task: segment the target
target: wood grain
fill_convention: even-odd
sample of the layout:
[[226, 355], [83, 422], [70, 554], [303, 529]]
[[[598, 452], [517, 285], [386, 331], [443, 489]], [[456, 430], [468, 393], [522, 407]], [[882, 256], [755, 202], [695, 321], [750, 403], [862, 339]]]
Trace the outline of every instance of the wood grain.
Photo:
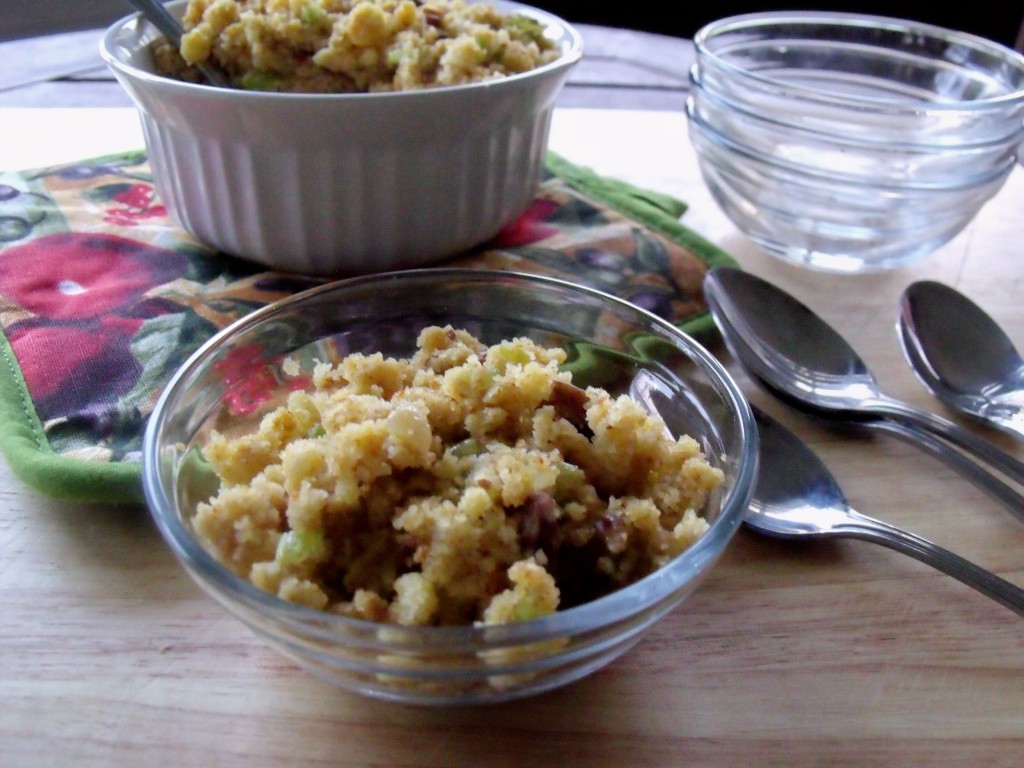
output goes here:
[[[386, 704], [340, 691], [295, 668], [230, 618], [182, 574], [143, 509], [100, 509], [55, 502], [29, 492], [0, 465], [0, 701], [0, 766], [216, 765], [221, 766], [804, 766], [1019, 766], [1024, 739], [1024, 623], [1010, 611], [909, 558], [861, 541], [799, 546], [740, 532], [713, 573], [689, 602], [660, 622], [633, 651], [586, 680], [542, 696], [501, 706], [433, 710]], [[1024, 296], [1021, 268], [1023, 169], [965, 232], [930, 258], [883, 275], [842, 277], [792, 268], [761, 253], [726, 222], [702, 186], [680, 113], [561, 109], [555, 115], [551, 144], [567, 158], [613, 176], [678, 195], [692, 204], [683, 221], [732, 252], [745, 268], [777, 282], [823, 314], [860, 351], [890, 394], [942, 412], [904, 365], [894, 331], [896, 299], [909, 282], [924, 277], [946, 281], [980, 301], [1024, 346]], [[807, 439], [832, 469], [856, 509], [911, 529], [1024, 585], [1024, 524], [934, 459], [888, 435], [841, 435], [780, 406], [750, 384], [721, 347], [715, 348], [752, 399]], [[132, 112], [81, 113], [75, 125], [99, 125], [119, 142], [134, 123]], [[15, 143], [43, 133], [25, 122], [32, 114], [20, 113]], [[1023, 459], [1024, 450], [1008, 438], [979, 430]], [[50, 147], [54, 156], [76, 146]]]

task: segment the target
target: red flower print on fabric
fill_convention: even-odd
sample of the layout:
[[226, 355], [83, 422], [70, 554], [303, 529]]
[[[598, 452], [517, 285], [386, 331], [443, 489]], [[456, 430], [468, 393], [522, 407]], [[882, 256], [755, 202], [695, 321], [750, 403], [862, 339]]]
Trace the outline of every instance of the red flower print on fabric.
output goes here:
[[54, 320], [79, 319], [102, 316], [135, 301], [147, 290], [164, 282], [164, 276], [178, 275], [185, 267], [185, 259], [174, 252], [115, 236], [62, 233], [43, 237], [5, 250], [0, 265], [0, 292], [16, 305], [39, 317]]
[[121, 207], [108, 209], [103, 221], [120, 226], [134, 226], [141, 221], [147, 219], [167, 216], [167, 210], [165, 206], [156, 202], [155, 193], [151, 185], [136, 183], [113, 195], [112, 200], [119, 203]]
[[559, 227], [549, 222], [559, 209], [559, 204], [553, 200], [536, 199], [529, 208], [514, 221], [501, 230], [487, 246], [494, 248], [510, 248], [532, 244], [549, 238], [559, 233]]
[[[141, 320], [112, 317], [101, 320], [92, 320], [70, 325], [37, 325], [23, 324], [9, 334], [9, 340], [18, 357], [24, 378], [34, 400], [41, 404], [40, 415], [44, 419], [58, 416], [48, 405], [58, 399], [71, 408], [62, 409], [66, 417], [92, 400], [99, 386], [108, 395], [122, 394], [130, 390], [139, 376], [140, 366], [122, 340], [131, 338], [141, 325]], [[97, 377], [96, 367], [102, 367], [102, 375]]]
[[[237, 415], [243, 415], [252, 413], [274, 398], [276, 393], [280, 390], [282, 381], [265, 361], [260, 347], [256, 345], [248, 345], [231, 351], [226, 358], [216, 363], [214, 367], [221, 377], [224, 387], [228, 394], [225, 399], [231, 412]], [[303, 375], [290, 378], [283, 382], [287, 391], [305, 390], [311, 382], [310, 376]]]
[[0, 262], [0, 294], [11, 309], [29, 315], [8, 324], [5, 330], [41, 420], [67, 419], [116, 408], [117, 400], [135, 386], [143, 368], [130, 349], [132, 340], [147, 317], [167, 311], [160, 301], [146, 298], [148, 290], [180, 277], [188, 268], [187, 256], [117, 236], [71, 233], [47, 235], [6, 249]]

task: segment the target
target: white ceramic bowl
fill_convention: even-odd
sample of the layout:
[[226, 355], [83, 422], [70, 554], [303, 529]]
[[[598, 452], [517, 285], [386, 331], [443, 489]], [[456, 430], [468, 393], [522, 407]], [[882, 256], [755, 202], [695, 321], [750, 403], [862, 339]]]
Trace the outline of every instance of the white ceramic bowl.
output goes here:
[[[339, 280], [258, 310], [215, 336], [192, 356], [170, 381], [149, 419], [144, 445], [143, 482], [150, 510], [168, 544], [192, 578], [255, 633], [312, 673], [340, 686], [376, 697], [423, 704], [490, 702], [521, 697], [567, 684], [604, 666], [636, 644], [656, 621], [685, 601], [704, 580], [740, 526], [753, 489], [757, 470], [757, 435], [752, 413], [738, 386], [714, 355], [674, 326], [637, 306], [594, 290], [549, 278], [511, 273], [434, 267]], [[627, 393], [632, 382], [647, 381], [646, 396], [675, 434], [691, 434], [726, 478], [703, 510], [710, 529], [682, 554], [648, 576], [620, 590], [545, 617], [501, 625], [409, 627], [358, 620], [293, 604], [253, 586], [216, 561], [192, 534], [195, 506], [216, 491], [216, 479], [199, 451], [213, 428], [226, 433], [253, 429], [290, 385], [280, 373], [283, 358], [330, 360], [356, 352], [403, 356], [413, 353], [420, 329], [440, 322], [466, 329], [489, 344], [518, 335], [567, 350], [575, 384], [601, 386], [616, 394]], [[237, 409], [239, 391], [258, 391], [267, 400], [262, 407]], [[226, 376], [224, 363], [244, 352], [245, 374]], [[680, 655], [709, 653], [678, 638]]]
[[696, 61], [690, 72], [692, 88], [687, 103], [689, 130], [706, 183], [723, 210], [744, 233], [770, 253], [796, 264], [836, 272], [874, 271], [898, 267], [928, 254], [961, 232], [1012, 173], [1024, 138], [1024, 55], [978, 37], [912, 21], [873, 16], [823, 12], [775, 12], [730, 17], [710, 23], [695, 34]]
[[[279, 270], [325, 275], [342, 275], [427, 265], [452, 256], [488, 239], [527, 208], [542, 174], [554, 102], [571, 68], [582, 56], [582, 39], [573, 27], [549, 13], [504, 0], [491, 3], [504, 13], [522, 13], [539, 20], [562, 55], [550, 64], [499, 80], [415, 91], [350, 94], [292, 94], [223, 89], [158, 76], [148, 46], [161, 35], [136, 14], [114, 23], [101, 40], [101, 55], [139, 109], [156, 190], [176, 221], [199, 242]], [[179, 18], [186, 4], [180, 1], [167, 6]]]

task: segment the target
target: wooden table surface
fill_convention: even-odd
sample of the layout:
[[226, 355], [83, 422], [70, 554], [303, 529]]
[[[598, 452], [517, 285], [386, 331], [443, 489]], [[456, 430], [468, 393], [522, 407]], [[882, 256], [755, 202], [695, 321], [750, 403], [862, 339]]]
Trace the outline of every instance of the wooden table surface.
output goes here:
[[[479, 708], [424, 709], [379, 702], [331, 688], [267, 648], [188, 581], [143, 509], [96, 508], [50, 500], [25, 488], [0, 461], [0, 766], [684, 766], [1020, 766], [1024, 752], [1024, 622], [1007, 609], [905, 556], [860, 541], [799, 546], [740, 531], [715, 571], [691, 599], [653, 628], [635, 649], [587, 679], [539, 697]], [[703, 186], [686, 134], [685, 115], [666, 101], [682, 97], [678, 85], [659, 90], [656, 66], [647, 80], [622, 89], [607, 74], [595, 81], [599, 97], [556, 110], [551, 148], [600, 172], [681, 197], [691, 204], [682, 221], [732, 253], [744, 268], [776, 282], [818, 311], [860, 351], [889, 394], [950, 416], [924, 392], [903, 361], [894, 332], [897, 298], [909, 282], [926, 277], [950, 283], [980, 302], [1024, 347], [1024, 289], [1021, 270], [1023, 168], [963, 233], [932, 256], [899, 270], [874, 275], [838, 276], [788, 266], [762, 253], [724, 218]], [[1019, 584], [1024, 584], [1024, 523], [944, 466], [903, 442], [884, 436], [853, 438], [830, 431], [775, 403], [746, 379], [723, 348], [714, 348], [752, 399], [808, 440], [836, 475], [855, 508], [931, 539]], [[11, 109], [0, 109], [0, 169], [20, 168], [142, 146], [141, 134], [131, 109]], [[1024, 444], [959, 420], [1024, 459]], [[643, 109], [634, 100], [654, 95], [660, 100]], [[681, 42], [666, 47], [685, 57], [688, 48]], [[661, 59], [675, 73], [675, 55]]]

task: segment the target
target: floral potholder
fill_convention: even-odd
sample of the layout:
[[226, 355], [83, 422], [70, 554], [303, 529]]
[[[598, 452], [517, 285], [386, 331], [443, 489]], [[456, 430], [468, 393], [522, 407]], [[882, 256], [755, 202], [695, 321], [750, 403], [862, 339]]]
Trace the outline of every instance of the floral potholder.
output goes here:
[[[166, 381], [194, 350], [220, 329], [261, 306], [326, 281], [322, 278], [278, 273], [204, 247], [175, 225], [155, 194], [145, 153], [138, 152], [0, 175], [0, 444], [13, 471], [28, 485], [50, 496], [93, 502], [135, 502], [141, 498], [139, 455], [146, 420]], [[447, 264], [548, 274], [585, 284], [635, 302], [698, 335], [713, 328], [701, 290], [702, 276], [713, 263], [733, 263], [729, 256], [678, 222], [686, 206], [676, 199], [603, 177], [551, 153], [540, 190], [530, 208], [489, 243]]]

